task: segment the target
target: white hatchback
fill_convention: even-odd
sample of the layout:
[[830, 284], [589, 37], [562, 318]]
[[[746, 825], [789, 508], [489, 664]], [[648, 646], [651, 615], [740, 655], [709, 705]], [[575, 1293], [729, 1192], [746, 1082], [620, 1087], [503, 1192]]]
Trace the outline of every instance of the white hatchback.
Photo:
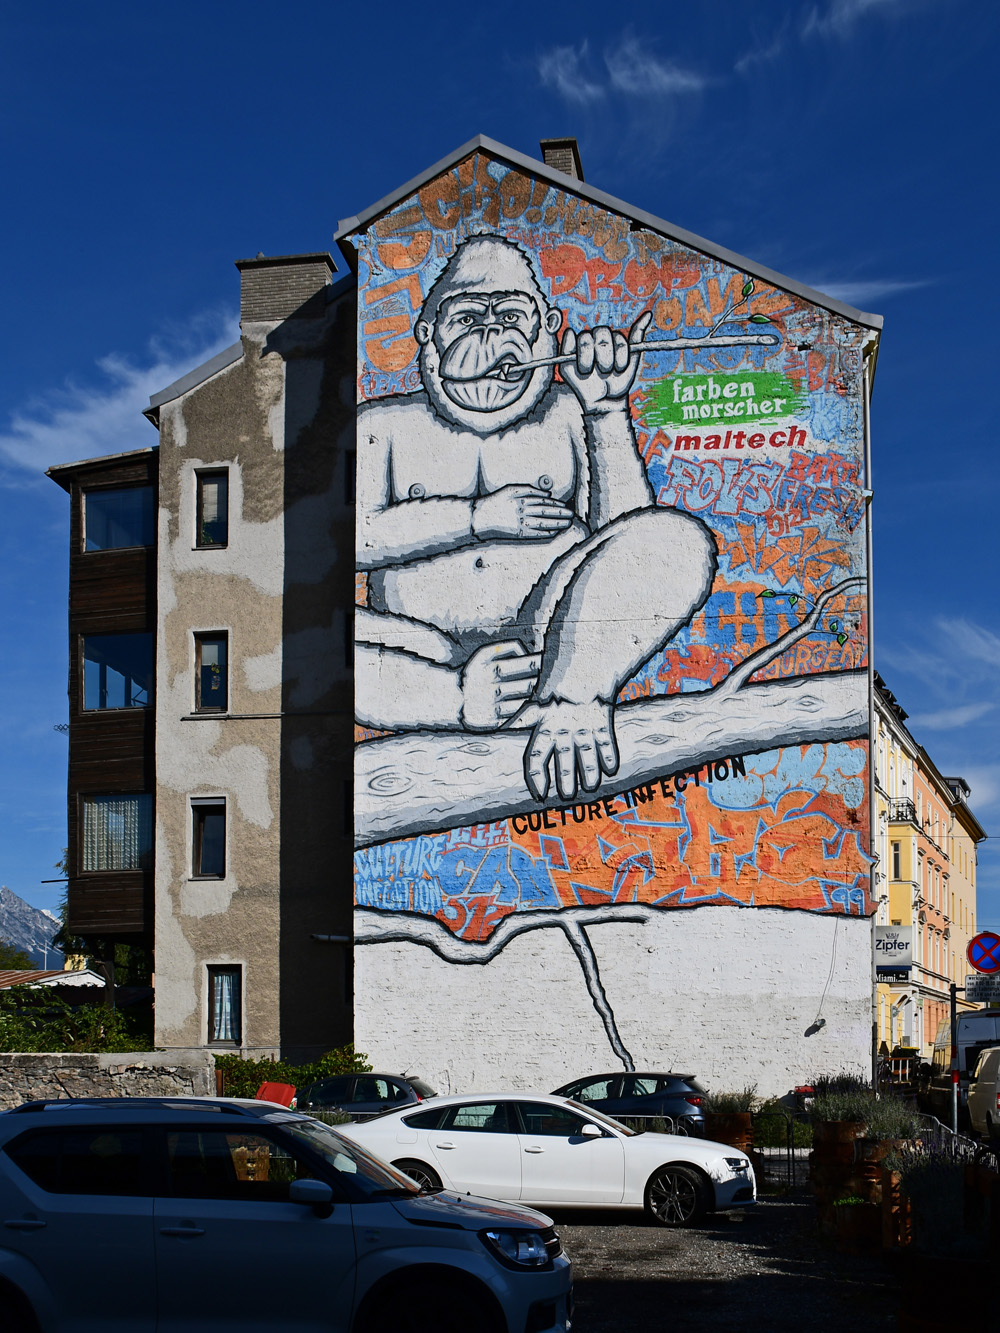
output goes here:
[[634, 1131], [616, 1121], [562, 1097], [522, 1094], [437, 1097], [432, 1107], [403, 1107], [362, 1123], [340, 1126], [340, 1130], [429, 1189], [447, 1188], [502, 1200], [549, 1207], [644, 1208], [652, 1221], [669, 1226], [696, 1225], [707, 1212], [752, 1206], [756, 1197], [755, 1177], [748, 1156], [731, 1146], [689, 1137]]

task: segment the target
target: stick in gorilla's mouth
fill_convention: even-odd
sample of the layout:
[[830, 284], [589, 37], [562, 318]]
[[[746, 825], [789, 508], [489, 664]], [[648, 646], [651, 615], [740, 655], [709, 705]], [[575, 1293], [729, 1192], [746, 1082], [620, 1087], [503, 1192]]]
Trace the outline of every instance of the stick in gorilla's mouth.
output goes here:
[[534, 363], [523, 364], [509, 353], [505, 353], [502, 357], [492, 363], [488, 368], [465, 373], [453, 372], [442, 376], [442, 379], [454, 382], [472, 382], [484, 379], [494, 379], [507, 382], [514, 382], [521, 379], [528, 370], [534, 368]]

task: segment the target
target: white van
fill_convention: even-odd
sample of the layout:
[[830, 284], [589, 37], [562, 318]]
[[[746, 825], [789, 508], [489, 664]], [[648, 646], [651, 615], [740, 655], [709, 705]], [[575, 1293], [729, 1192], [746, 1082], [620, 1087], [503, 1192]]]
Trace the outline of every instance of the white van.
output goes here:
[[[958, 1061], [960, 1077], [960, 1108], [966, 1108], [970, 1080], [975, 1071], [981, 1051], [1000, 1044], [1000, 1008], [961, 1013], [958, 1017], [957, 1029]], [[933, 1050], [929, 1083], [921, 1099], [922, 1106], [947, 1124], [951, 1114], [951, 1043], [950, 1022], [946, 1019], [939, 1027]]]
[[992, 1141], [1000, 1140], [1000, 1045], [982, 1051], [968, 1093], [968, 1109], [970, 1121], [974, 1130]]

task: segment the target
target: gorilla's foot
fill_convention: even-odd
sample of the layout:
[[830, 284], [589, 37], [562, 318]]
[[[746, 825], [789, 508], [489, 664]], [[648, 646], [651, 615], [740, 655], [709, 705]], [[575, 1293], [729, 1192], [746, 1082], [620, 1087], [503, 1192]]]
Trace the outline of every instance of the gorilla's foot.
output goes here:
[[554, 766], [556, 784], [560, 797], [568, 803], [574, 799], [579, 787], [591, 792], [599, 786], [604, 775], [611, 776], [618, 770], [619, 760], [614, 730], [612, 705], [597, 699], [587, 703], [556, 701], [537, 705], [538, 716], [524, 754], [525, 779], [532, 794], [540, 802], [547, 798], [551, 783], [551, 772]]

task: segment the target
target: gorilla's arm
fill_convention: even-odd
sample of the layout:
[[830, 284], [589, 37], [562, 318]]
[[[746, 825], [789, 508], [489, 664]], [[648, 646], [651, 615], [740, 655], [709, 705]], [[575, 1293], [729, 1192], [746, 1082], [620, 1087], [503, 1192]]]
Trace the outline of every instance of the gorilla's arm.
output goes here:
[[654, 497], [638, 452], [635, 435], [627, 403], [604, 412], [593, 412], [583, 415], [589, 477], [589, 508], [587, 520], [591, 531], [596, 532], [625, 514], [653, 506]]
[[447, 497], [415, 498], [393, 503], [391, 481], [392, 443], [391, 424], [380, 419], [379, 409], [375, 406], [359, 417], [358, 436], [365, 439], [365, 447], [358, 450], [356, 496], [358, 537], [357, 546], [357, 564], [360, 569], [375, 569], [409, 560], [423, 558], [473, 542], [473, 500]]

